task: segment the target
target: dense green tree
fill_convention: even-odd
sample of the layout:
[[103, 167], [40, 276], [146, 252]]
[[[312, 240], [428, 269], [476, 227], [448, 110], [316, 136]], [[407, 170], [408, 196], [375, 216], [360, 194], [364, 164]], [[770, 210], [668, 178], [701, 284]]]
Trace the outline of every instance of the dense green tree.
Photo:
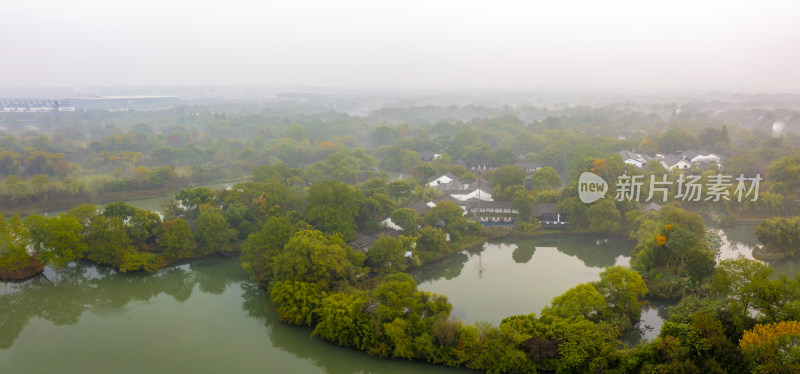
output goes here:
[[563, 318], [573, 318], [578, 316], [582, 316], [590, 320], [598, 320], [605, 313], [606, 303], [605, 299], [592, 284], [583, 283], [570, 289], [563, 294], [554, 298], [551, 302], [551, 306], [544, 309], [541, 314], [548, 314]]
[[361, 350], [365, 350], [374, 344], [376, 337], [372, 316], [366, 312], [368, 301], [366, 293], [357, 291], [350, 293], [334, 293], [324, 298], [316, 311], [319, 321], [311, 335], [317, 335], [327, 340], [342, 346], [352, 347]]
[[18, 153], [6, 150], [4, 151], [0, 151], [0, 176], [4, 176], [15, 175], [19, 173], [21, 169], [21, 161], [22, 155]]
[[769, 167], [767, 175], [767, 179], [776, 183], [784, 183], [792, 192], [796, 192], [800, 191], [800, 156], [788, 156], [782, 158], [779, 160], [772, 163]]
[[671, 127], [664, 132], [658, 141], [659, 151], [663, 153], [674, 153], [677, 151], [685, 151], [693, 149], [697, 147], [697, 138], [683, 129], [676, 127]]
[[400, 158], [400, 170], [407, 172], [411, 172], [419, 163], [420, 165], [421, 160], [417, 152], [410, 150], [402, 150]]
[[125, 221], [129, 220], [135, 213], [137, 209], [129, 204], [121, 201], [119, 202], [110, 203], [105, 206], [103, 211], [103, 215], [107, 217], [118, 217]]
[[408, 208], [400, 208], [393, 211], [390, 217], [393, 223], [401, 227], [406, 235], [414, 235], [418, 231], [418, 227], [420, 220], [418, 213], [412, 209]]
[[420, 163], [415, 166], [411, 173], [412, 177], [421, 182], [426, 182], [438, 174], [434, 166], [430, 163]]
[[414, 347], [412, 339], [413, 337], [408, 330], [408, 324], [403, 318], [396, 318], [391, 322], [383, 324], [383, 331], [393, 347], [392, 353], [392, 357], [404, 359], [413, 359], [415, 356]]
[[[575, 227], [584, 228], [589, 226], [588, 211], [590, 209], [591, 205], [582, 202], [578, 196], [577, 181], [569, 184], [565, 189], [561, 198], [558, 202], [558, 207], [561, 212], [569, 221]], [[536, 201], [545, 202], [540, 199]]]
[[87, 257], [90, 260], [101, 264], [105, 264], [117, 268], [122, 264], [126, 253], [135, 251], [131, 245], [131, 238], [129, 237], [124, 223], [120, 217], [108, 217], [100, 215], [93, 218], [87, 230], [86, 242], [88, 246]]
[[406, 270], [405, 257], [405, 249], [401, 241], [391, 236], [381, 235], [381, 237], [374, 241], [367, 252], [366, 264], [379, 274], [382, 275]]
[[525, 170], [519, 167], [506, 165], [499, 168], [499, 169], [488, 172], [486, 172], [486, 177], [492, 184], [493, 189], [497, 190], [501, 190], [509, 186], [516, 185], [523, 185], [525, 180], [526, 174]]
[[611, 354], [614, 348], [619, 344], [617, 340], [618, 330], [604, 323], [596, 324], [583, 318], [571, 319], [565, 319], [544, 315], [540, 321], [545, 327], [542, 335], [559, 341], [556, 359], [549, 362], [544, 363], [542, 369], [560, 372], [585, 372], [599, 369], [604, 366], [603, 359]]
[[60, 215], [49, 219], [38, 215], [33, 215], [26, 218], [25, 222], [30, 232], [31, 244], [42, 261], [60, 268], [69, 263], [84, 257], [88, 247], [83, 235], [84, 228], [76, 218]]
[[501, 147], [495, 153], [494, 158], [495, 164], [500, 165], [512, 165], [516, 160], [516, 155], [513, 150], [509, 147]]
[[280, 281], [274, 283], [270, 288], [270, 298], [278, 307], [278, 317], [281, 322], [297, 325], [304, 325], [309, 326], [316, 322], [316, 310], [321, 306], [322, 300], [326, 297], [326, 293], [321, 290], [319, 284], [296, 281]]
[[168, 220], [163, 222], [158, 239], [159, 246], [163, 252], [163, 256], [168, 259], [173, 260], [193, 257], [197, 255], [196, 248], [196, 244], [189, 223], [181, 218], [174, 220]]
[[431, 258], [443, 253], [448, 250], [445, 233], [439, 229], [427, 226], [420, 229], [420, 234], [416, 242], [416, 248], [421, 253], [420, 256], [424, 258]]
[[178, 218], [197, 218], [200, 213], [200, 205], [211, 203], [216, 195], [214, 191], [205, 187], [197, 187], [199, 188], [188, 189], [184, 189], [178, 192], [175, 199], [180, 205], [182, 212]]
[[670, 225], [690, 231], [698, 238], [703, 238], [705, 234], [705, 224], [701, 216], [695, 212], [691, 212], [675, 207], [667, 207], [660, 212], [660, 220], [663, 225]]
[[678, 357], [668, 357], [667, 361], [690, 361], [696, 372], [746, 372], [747, 365], [736, 345], [728, 337], [719, 316], [713, 310], [701, 310], [692, 314], [687, 322], [677, 322], [667, 321], [662, 327], [660, 334], [661, 338], [666, 341], [676, 338], [673, 343], [677, 346], [674, 350]]
[[242, 255], [241, 260], [243, 268], [254, 276], [257, 282], [262, 285], [266, 285], [273, 272], [273, 259], [284, 247], [295, 232], [295, 228], [284, 215], [280, 217], [269, 217], [260, 231], [250, 235], [247, 240], [242, 246]]
[[614, 202], [608, 199], [600, 199], [592, 204], [587, 213], [590, 226], [590, 229], [594, 231], [608, 233], [619, 231], [621, 224], [621, 215]]
[[84, 231], [90, 224], [92, 220], [98, 213], [97, 207], [91, 204], [83, 204], [73, 208], [66, 211], [65, 216], [74, 218], [84, 227]]
[[527, 222], [531, 221], [534, 205], [536, 201], [532, 194], [527, 191], [521, 190], [516, 190], [513, 196], [512, 203], [512, 207], [518, 211], [520, 220]]
[[603, 319], [623, 330], [631, 327], [640, 318], [641, 310], [639, 298], [647, 294], [648, 289], [639, 273], [621, 266], [613, 266], [605, 269], [600, 275], [601, 280], [593, 284], [596, 289], [604, 298], [606, 302], [606, 312]]
[[132, 217], [129, 218], [126, 223], [130, 237], [141, 242], [152, 240], [159, 234], [162, 226], [162, 220], [158, 213], [148, 211], [141, 209], [136, 209]]
[[442, 225], [445, 227], [449, 227], [454, 224], [459, 225], [463, 223], [466, 220], [463, 215], [463, 210], [457, 205], [450, 201], [445, 200], [437, 204], [427, 212], [423, 218], [424, 218], [425, 223], [431, 226]]
[[[686, 259], [689, 252], [694, 251], [700, 251], [704, 250], [701, 239], [699, 238], [692, 232], [681, 228], [673, 228], [666, 231], [666, 247], [671, 251], [670, 259], [675, 258], [676, 269], [680, 264], [680, 271], [686, 266]], [[667, 266], [671, 263], [668, 258]]]
[[25, 269], [31, 266], [33, 259], [28, 252], [28, 247], [30, 243], [30, 234], [27, 228], [23, 223], [19, 215], [14, 215], [8, 221], [0, 212], [0, 270], [8, 270], [12, 271]]
[[779, 217], [766, 220], [758, 224], [754, 229], [755, 234], [759, 241], [769, 249], [794, 255], [800, 253], [800, 217], [790, 218]]
[[357, 255], [353, 253], [351, 248], [336, 236], [328, 237], [316, 230], [306, 230], [295, 233], [287, 243], [282, 251], [274, 257], [273, 269], [276, 280], [299, 281], [319, 284], [323, 290], [328, 290], [338, 286], [343, 286], [354, 280], [364, 260], [363, 254]]
[[399, 180], [391, 182], [387, 186], [388, 195], [394, 199], [407, 198], [411, 196], [415, 190], [416, 184], [413, 180]]
[[309, 223], [326, 233], [337, 233], [346, 241], [354, 240], [356, 236], [356, 228], [355, 219], [359, 214], [364, 197], [360, 192], [339, 181], [333, 180], [326, 180], [311, 186], [308, 193], [308, 207], [306, 215]]
[[395, 130], [388, 126], [383, 125], [376, 128], [370, 133], [370, 140], [374, 146], [379, 146], [383, 145], [392, 144], [397, 138], [398, 134]]
[[700, 283], [704, 280], [709, 278], [713, 275], [716, 263], [714, 254], [710, 251], [697, 249], [692, 249], [685, 255], [686, 269], [687, 273], [692, 280], [696, 283]]
[[531, 177], [532, 181], [532, 189], [538, 190], [557, 189], [561, 187], [562, 183], [560, 178], [556, 170], [551, 167], [544, 167], [535, 171]]
[[762, 284], [773, 274], [774, 270], [770, 266], [754, 260], [750, 260], [740, 256], [739, 258], [722, 260], [717, 266], [716, 271], [712, 279], [712, 289], [718, 294], [727, 298], [730, 303], [730, 308], [733, 313], [738, 314], [740, 321], [746, 321], [749, 317], [750, 310], [757, 301], [759, 290], [759, 285]]
[[202, 255], [206, 255], [214, 253], [225, 253], [234, 251], [234, 241], [237, 236], [236, 230], [231, 228], [222, 210], [218, 208], [209, 208], [201, 212], [196, 222], [195, 236], [198, 247], [198, 254]]
[[413, 356], [411, 345], [407, 339], [426, 334], [432, 339], [430, 332], [439, 318], [447, 318], [452, 308], [446, 297], [418, 290], [414, 279], [406, 273], [395, 273], [385, 277], [381, 283], [374, 289], [373, 294], [374, 298], [377, 303], [375, 310], [377, 320], [383, 323], [383, 329], [388, 334], [388, 329], [393, 330], [393, 336], [389, 336], [389, 345], [394, 347], [395, 354], [398, 354], [398, 350], [402, 351], [401, 357], [407, 357]]
[[366, 224], [368, 220], [371, 221], [373, 225], [376, 225], [382, 220], [391, 214], [395, 207], [394, 203], [385, 193], [376, 193], [365, 199], [361, 207], [361, 212], [358, 225]]

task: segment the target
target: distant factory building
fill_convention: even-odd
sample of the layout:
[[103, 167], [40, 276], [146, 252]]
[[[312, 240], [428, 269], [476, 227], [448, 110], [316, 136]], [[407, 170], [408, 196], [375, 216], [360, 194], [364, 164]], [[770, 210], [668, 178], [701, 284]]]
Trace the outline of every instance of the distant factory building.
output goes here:
[[59, 111], [69, 111], [71, 107], [60, 106], [58, 101], [48, 99], [32, 98], [0, 98], [0, 112], [17, 112], [40, 113]]
[[120, 111], [150, 111], [166, 109], [173, 107], [178, 101], [178, 97], [174, 96], [101, 96], [99, 97], [76, 97], [66, 98], [63, 100], [65, 104], [76, 108], [80, 110], [97, 110]]

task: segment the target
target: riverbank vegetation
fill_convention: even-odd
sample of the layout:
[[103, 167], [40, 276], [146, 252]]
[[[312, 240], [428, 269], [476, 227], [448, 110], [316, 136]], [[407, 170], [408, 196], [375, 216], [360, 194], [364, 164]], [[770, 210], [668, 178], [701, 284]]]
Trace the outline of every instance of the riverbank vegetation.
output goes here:
[[[43, 135], [5, 135], [0, 142], [0, 173], [5, 178], [0, 195], [5, 214], [28, 209], [45, 200], [50, 207], [106, 191], [145, 191], [252, 172], [252, 178], [229, 189], [185, 188], [164, 204], [160, 214], [117, 202], [100, 209], [83, 204], [55, 217], [13, 215], [0, 221], [0, 270], [5, 278], [18, 279], [40, 271], [44, 265], [57, 267], [84, 259], [122, 271], [154, 271], [176, 261], [211, 255], [241, 254], [242, 267], [265, 289], [284, 323], [311, 326], [316, 337], [374, 355], [496, 372], [666, 372], [740, 372], [786, 368], [793, 352], [785, 339], [794, 339], [800, 280], [772, 276], [770, 266], [744, 259], [716, 261], [719, 244], [695, 211], [712, 212], [721, 220], [798, 214], [798, 136], [774, 138], [760, 130], [730, 126], [730, 121], [699, 116], [672, 116], [669, 121], [640, 111], [572, 107], [556, 113], [531, 106], [512, 116], [486, 109], [492, 115], [453, 119], [445, 120], [422, 108], [408, 121], [410, 109], [381, 110], [365, 118], [315, 108], [312, 114], [268, 107], [234, 116], [182, 107], [158, 114], [128, 115], [155, 123], [105, 129], [89, 141], [81, 140], [89, 130], [106, 128], [98, 122], [83, 123], [80, 116], [105, 115], [85, 112], [71, 117], [79, 130], [58, 143]], [[510, 228], [487, 228], [427, 182], [441, 175], [491, 182], [493, 199], [514, 207], [514, 231], [528, 234], [557, 229], [542, 226], [536, 209], [547, 203], [559, 219], [566, 216], [571, 231], [627, 235], [637, 242], [629, 267], [607, 267], [596, 282], [581, 284], [554, 299], [540, 314], [509, 316], [496, 326], [485, 323], [466, 324], [453, 317], [447, 297], [420, 290], [406, 270], [507, 234]], [[682, 172], [708, 176], [720, 173], [712, 169], [667, 170], [657, 161], [638, 169], [621, 158], [619, 151], [633, 149], [647, 153], [689, 150], [703, 145], [725, 156], [724, 172], [766, 175], [757, 203], [732, 199], [673, 202], [645, 212], [638, 201], [615, 199], [617, 177], [631, 175], [675, 181]], [[626, 349], [618, 338], [638, 322], [644, 297], [682, 298], [656, 340]], [[796, 251], [796, 219], [780, 219], [760, 224], [756, 233], [766, 247], [787, 253]], [[609, 181], [608, 197], [589, 204], [580, 201], [576, 179], [588, 170]], [[93, 175], [114, 176], [111, 182], [84, 182]], [[378, 237], [366, 246], [356, 244], [362, 235]], [[645, 183], [641, 199], [653, 193], [658, 201], [663, 192], [649, 191]], [[386, 217], [400, 230], [384, 230]], [[466, 167], [476, 163], [492, 166], [487, 170]], [[522, 168], [520, 161], [542, 167]], [[724, 190], [732, 198], [735, 184]], [[675, 196], [674, 184], [665, 194]]]
[[789, 218], [781, 217], [769, 219], [762, 222], [755, 226], [755, 235], [763, 245], [756, 253], [760, 258], [774, 260], [786, 257], [796, 258], [800, 252], [800, 217]]

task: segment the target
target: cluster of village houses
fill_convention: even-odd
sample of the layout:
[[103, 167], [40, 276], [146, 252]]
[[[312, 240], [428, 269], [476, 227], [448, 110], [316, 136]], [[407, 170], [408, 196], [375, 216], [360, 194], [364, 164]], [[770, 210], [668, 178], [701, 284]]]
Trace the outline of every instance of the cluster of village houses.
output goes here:
[[[469, 214], [486, 226], [499, 225], [512, 226], [518, 213], [510, 201], [497, 201], [492, 198], [492, 184], [482, 176], [483, 172], [498, 169], [496, 165], [490, 161], [481, 161], [469, 162], [457, 161], [456, 163], [463, 165], [477, 177], [473, 179], [464, 179], [450, 173], [446, 173], [426, 183], [441, 194], [436, 198], [430, 201], [419, 201], [408, 207], [414, 210], [421, 217], [438, 204], [448, 200], [462, 208], [464, 216]], [[536, 203], [534, 207], [534, 216], [538, 218], [543, 226], [568, 227], [569, 224], [559, 212], [556, 203]], [[372, 243], [382, 235], [398, 236], [402, 228], [387, 218], [380, 223], [387, 229], [374, 235], [359, 234], [357, 239], [349, 244], [354, 248], [360, 250], [367, 250]], [[538, 163], [519, 160], [514, 165], [525, 170], [529, 178], [539, 168]], [[421, 154], [421, 158], [425, 157], [436, 158], [440, 155], [432, 153], [431, 155]], [[410, 251], [407, 256], [411, 255]]]
[[623, 151], [619, 152], [624, 162], [640, 169], [644, 169], [648, 162], [655, 160], [668, 170], [682, 170], [691, 168], [692, 166], [696, 166], [702, 169], [714, 168], [718, 169], [721, 168], [721, 157], [716, 154], [702, 150], [698, 151], [689, 151], [672, 154], [656, 154], [652, 156], [645, 154], [636, 153], [629, 151]]
[[[482, 177], [483, 172], [498, 169], [497, 165], [490, 161], [465, 162], [460, 160], [455, 162], [464, 166], [477, 177], [473, 179], [464, 179], [450, 173], [446, 173], [428, 182], [429, 186], [440, 192], [440, 196], [430, 201], [419, 201], [410, 206], [421, 217], [438, 204], [448, 200], [461, 207], [464, 215], [469, 214], [485, 225], [513, 225], [518, 212], [509, 201], [495, 201], [492, 197], [493, 190], [490, 182]], [[648, 162], [655, 160], [668, 170], [685, 170], [695, 166], [702, 169], [720, 168], [722, 159], [719, 155], [701, 150], [654, 156], [626, 151], [619, 152], [624, 162], [640, 169], [645, 168]], [[533, 211], [533, 215], [542, 227], [553, 228], [569, 228], [569, 222], [559, 210], [557, 203], [535, 203]], [[374, 241], [382, 235], [398, 236], [403, 229], [386, 217], [381, 223], [386, 229], [376, 234], [359, 234], [357, 239], [349, 244], [355, 249], [366, 251]], [[529, 180], [531, 175], [541, 167], [536, 163], [520, 159], [513, 165], [520, 167], [526, 171]], [[431, 161], [441, 156], [441, 153], [429, 152], [418, 153], [423, 161]], [[653, 202], [643, 207], [644, 211], [658, 210], [662, 207]], [[412, 252], [407, 252], [405, 256], [410, 257]]]

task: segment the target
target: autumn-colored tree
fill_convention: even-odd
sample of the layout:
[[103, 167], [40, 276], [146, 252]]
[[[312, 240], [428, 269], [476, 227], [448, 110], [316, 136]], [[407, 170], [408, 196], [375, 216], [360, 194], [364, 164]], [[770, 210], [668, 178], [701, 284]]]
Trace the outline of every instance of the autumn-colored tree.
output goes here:
[[800, 368], [800, 357], [798, 357], [798, 344], [800, 344], [800, 321], [784, 321], [778, 323], [766, 325], [757, 325], [750, 330], [745, 331], [739, 344], [744, 354], [753, 364], [753, 372], [766, 373], [779, 373], [794, 372]]
[[598, 175], [599, 176], [603, 176], [606, 170], [606, 161], [603, 159], [597, 159], [592, 162], [592, 166], [590, 170], [590, 172], [591, 172]]

